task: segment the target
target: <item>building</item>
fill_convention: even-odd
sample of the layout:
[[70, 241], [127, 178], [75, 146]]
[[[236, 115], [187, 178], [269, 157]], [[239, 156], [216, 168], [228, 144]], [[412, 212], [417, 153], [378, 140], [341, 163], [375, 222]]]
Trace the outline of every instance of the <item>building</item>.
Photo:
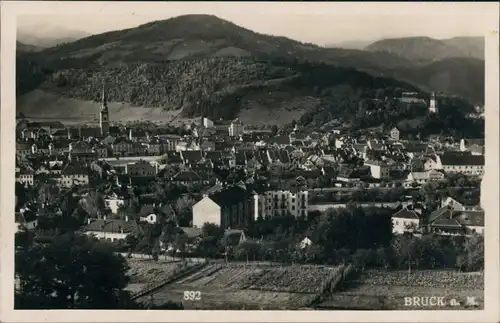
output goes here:
[[390, 177], [390, 167], [387, 163], [378, 161], [371, 161], [369, 160], [364, 162], [364, 165], [369, 167], [372, 177], [378, 179], [386, 179]]
[[418, 229], [420, 225], [420, 216], [417, 210], [410, 210], [406, 206], [392, 215], [393, 233], [398, 234], [402, 234], [406, 232], [411, 232], [415, 229]]
[[308, 205], [308, 192], [306, 188], [300, 189], [292, 187], [293, 188], [280, 190], [268, 190], [264, 191], [258, 195], [258, 204], [255, 210], [254, 218], [257, 219], [258, 217], [267, 218], [275, 216], [290, 215], [297, 217], [307, 215]]
[[102, 95], [102, 101], [100, 109], [100, 125], [101, 135], [102, 137], [106, 137], [109, 133], [109, 109], [108, 109], [104, 83], [103, 82]]
[[214, 127], [214, 122], [211, 120], [205, 117], [202, 117], [201, 120], [201, 125], [206, 128], [210, 128]]
[[476, 210], [478, 211], [457, 211], [449, 206], [445, 206], [431, 213], [429, 217], [429, 221], [427, 226], [429, 231], [430, 232], [441, 235], [466, 235], [477, 234], [484, 235], [484, 211]]
[[436, 181], [441, 180], [444, 178], [444, 174], [442, 172], [432, 169], [427, 171], [421, 172], [413, 172], [409, 173], [407, 179], [407, 183], [404, 183], [408, 186], [412, 185], [414, 183], [421, 185], [426, 183], [430, 181]]
[[245, 227], [251, 223], [254, 219], [254, 209], [258, 195], [253, 195], [242, 188], [237, 186], [234, 186], [209, 196], [205, 196], [197, 203], [193, 207], [193, 226], [200, 228], [206, 223], [212, 223], [217, 225], [224, 229], [233, 228]]
[[482, 176], [484, 173], [485, 158], [483, 155], [461, 154], [443, 154], [440, 158], [441, 165], [443, 171], [450, 173], [460, 173], [465, 175]]
[[400, 139], [401, 132], [400, 131], [397, 127], [393, 127], [395, 128], [391, 129], [390, 134], [390, 138], [396, 141], [399, 141]]
[[434, 91], [431, 95], [430, 101], [429, 104], [429, 112], [432, 113], [437, 113], [437, 103]]
[[[151, 163], [145, 160], [140, 160], [134, 163], [129, 163], [125, 165], [125, 173], [131, 176], [132, 177], [153, 177], [157, 174], [158, 170], [158, 167], [156, 166], [151, 165]], [[155, 161], [154, 164], [158, 165]]]
[[97, 239], [111, 241], [124, 240], [129, 235], [137, 236], [141, 233], [141, 229], [135, 221], [129, 221], [127, 217], [125, 220], [117, 219], [108, 219], [105, 217], [102, 219], [94, 219], [96, 220], [89, 219], [87, 224], [84, 228], [85, 234], [96, 237]]
[[33, 186], [34, 184], [34, 175], [32, 170], [28, 169], [20, 169], [19, 173], [16, 174], [16, 182], [18, 182], [24, 185], [25, 186]]
[[228, 131], [228, 133], [230, 137], [240, 137], [244, 132], [244, 126], [242, 122], [240, 120], [236, 119], [229, 124]]
[[115, 192], [104, 198], [105, 206], [105, 207], [109, 209], [113, 214], [117, 214], [119, 209], [122, 207], [126, 206], [127, 201], [124, 197], [118, 196]]
[[79, 164], [68, 164], [62, 171], [60, 177], [60, 184], [65, 187], [71, 187], [77, 185], [89, 185], [89, 176], [87, 171], [82, 168]]

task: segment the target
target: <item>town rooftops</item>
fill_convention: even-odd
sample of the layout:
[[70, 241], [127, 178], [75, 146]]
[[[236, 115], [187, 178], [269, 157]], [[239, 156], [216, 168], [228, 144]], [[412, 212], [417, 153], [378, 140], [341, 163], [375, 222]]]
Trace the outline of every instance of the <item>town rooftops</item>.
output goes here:
[[249, 194], [246, 190], [238, 186], [233, 186], [229, 188], [220, 192], [214, 194], [210, 196], [210, 199], [220, 206], [230, 206], [239, 203], [247, 198]]
[[97, 219], [92, 221], [84, 227], [84, 231], [91, 232], [101, 232], [114, 233], [137, 234], [141, 232], [140, 228], [135, 221], [129, 221], [118, 219]]

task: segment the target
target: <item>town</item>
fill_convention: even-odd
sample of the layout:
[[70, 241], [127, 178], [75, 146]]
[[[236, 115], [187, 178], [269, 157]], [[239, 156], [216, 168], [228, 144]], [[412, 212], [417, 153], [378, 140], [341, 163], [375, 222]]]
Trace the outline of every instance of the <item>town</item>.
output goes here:
[[[18, 120], [16, 134], [16, 232], [35, 232], [38, 239], [50, 236], [54, 230], [79, 232], [96, 239], [126, 257], [136, 275], [146, 275], [141, 284], [137, 278], [133, 299], [181, 302], [185, 286], [177, 279], [164, 297], [156, 296], [177, 275], [210, 275], [209, 270], [228, 271], [220, 283], [230, 285], [234, 276], [242, 275], [237, 266], [264, 263], [297, 264], [336, 265], [336, 272], [313, 267], [290, 276], [302, 292], [309, 286], [315, 295], [334, 289], [339, 277], [345, 278], [351, 268], [390, 267], [411, 271], [415, 269], [450, 268], [466, 271], [483, 270], [484, 256], [472, 259], [462, 255], [467, 249], [454, 250], [455, 258], [443, 256], [451, 252], [446, 239], [472, 239], [481, 243], [485, 230], [481, 196], [484, 171], [484, 138], [454, 138], [436, 135], [418, 139], [408, 137], [403, 130], [394, 127], [385, 133], [355, 134], [339, 129], [305, 131], [297, 121], [289, 127], [257, 129], [238, 120], [215, 120], [202, 116], [192, 123], [177, 127], [147, 123], [124, 126], [112, 121], [103, 85], [98, 127], [65, 125], [60, 122]], [[401, 101], [426, 104], [429, 114], [437, 113], [439, 102], [433, 93], [429, 101], [417, 98], [418, 93], [402, 93]], [[268, 279], [276, 278], [274, 292], [287, 291], [287, 279], [280, 283], [276, 269], [269, 269]], [[458, 286], [479, 287], [483, 277], [467, 278], [460, 276]], [[411, 251], [394, 251], [387, 257], [387, 248], [394, 239]], [[271, 283], [262, 278], [247, 283], [262, 292]], [[203, 308], [218, 309], [213, 298], [209, 304], [190, 302]], [[312, 299], [297, 301], [296, 308], [308, 307]], [[166, 259], [183, 259], [173, 270]], [[244, 308], [254, 308], [247, 295]], [[282, 307], [269, 301], [271, 308]], [[442, 249], [431, 246], [442, 243]]]

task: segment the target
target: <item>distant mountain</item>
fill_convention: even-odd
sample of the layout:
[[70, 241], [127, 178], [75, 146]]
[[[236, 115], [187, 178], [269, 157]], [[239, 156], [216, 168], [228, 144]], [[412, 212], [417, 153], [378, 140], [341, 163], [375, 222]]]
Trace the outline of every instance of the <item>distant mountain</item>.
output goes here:
[[329, 48], [333, 48], [354, 49], [361, 50], [363, 49], [372, 43], [374, 41], [365, 41], [362, 40], [358, 41], [347, 41], [336, 43], [330, 43], [325, 45], [325, 47]]
[[485, 66], [485, 61], [480, 59], [465, 57], [459, 57], [455, 58], [448, 58], [431, 63], [423, 66], [413, 67], [396, 71], [392, 76], [401, 79], [419, 83], [423, 89], [430, 91], [439, 91], [452, 94], [457, 92], [474, 104], [480, 104], [484, 103], [484, 98], [485, 80], [484, 76]]
[[40, 50], [42, 50], [42, 48], [37, 47], [33, 45], [28, 45], [17, 41], [16, 44], [16, 51], [22, 53], [27, 53], [36, 52]]
[[[184, 116], [234, 117], [243, 114], [256, 118], [256, 111], [288, 111], [295, 110], [306, 111], [346, 101], [353, 93], [380, 89], [395, 88], [418, 91], [418, 86], [429, 86], [428, 76], [415, 73], [404, 74], [416, 65], [409, 59], [387, 52], [325, 48], [292, 40], [288, 38], [259, 34], [211, 15], [187, 15], [165, 20], [148, 23], [135, 28], [104, 33], [83, 38], [73, 42], [46, 49], [40, 52], [19, 54], [17, 59], [18, 95], [38, 89], [70, 98], [85, 100], [98, 100], [103, 80], [107, 83], [110, 101], [181, 111]], [[457, 68], [454, 64], [444, 64], [442, 73], [453, 73], [445, 68]], [[469, 92], [451, 94], [465, 95]], [[427, 71], [434, 74], [435, 68]]]
[[22, 43], [36, 46], [42, 48], [49, 48], [60, 44], [72, 42], [79, 39], [90, 36], [90, 34], [84, 31], [74, 30], [58, 26], [47, 24], [34, 24], [27, 26], [20, 26], [17, 31], [17, 40]]
[[372, 52], [384, 52], [394, 54], [406, 59], [423, 63], [433, 62], [442, 59], [458, 57], [470, 57], [480, 59], [484, 59], [484, 38], [478, 37], [460, 37], [444, 40], [440, 40], [428, 37], [408, 37], [406, 38], [401, 38], [385, 39], [377, 41], [367, 46], [365, 50]]
[[485, 56], [485, 42], [484, 37], [457, 37], [443, 40], [442, 41], [449, 45], [459, 49], [461, 53], [463, 53], [470, 57], [484, 60]]

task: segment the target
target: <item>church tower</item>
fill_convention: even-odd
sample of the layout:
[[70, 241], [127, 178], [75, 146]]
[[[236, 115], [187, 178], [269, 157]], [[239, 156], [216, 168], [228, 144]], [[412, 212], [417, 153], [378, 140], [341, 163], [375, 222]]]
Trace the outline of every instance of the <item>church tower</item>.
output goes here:
[[108, 109], [106, 96], [104, 83], [103, 82], [102, 95], [102, 100], [100, 110], [100, 123], [101, 135], [104, 137], [108, 135], [109, 133], [109, 111]]
[[429, 112], [432, 113], [437, 113], [437, 105], [434, 91], [431, 95], [429, 106]]

